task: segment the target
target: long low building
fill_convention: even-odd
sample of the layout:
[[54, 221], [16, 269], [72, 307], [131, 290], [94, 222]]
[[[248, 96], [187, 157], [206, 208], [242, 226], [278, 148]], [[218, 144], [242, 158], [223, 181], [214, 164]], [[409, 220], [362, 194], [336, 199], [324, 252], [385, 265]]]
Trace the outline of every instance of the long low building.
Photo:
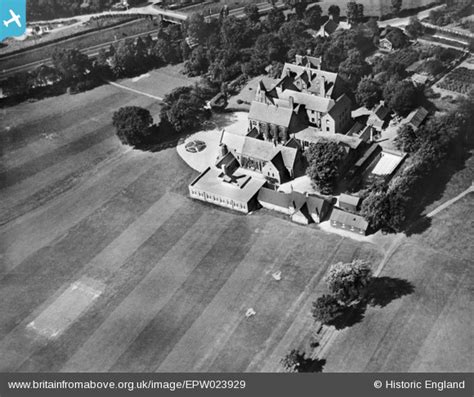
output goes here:
[[369, 226], [368, 222], [361, 216], [347, 212], [337, 208], [334, 208], [331, 214], [330, 218], [330, 222], [332, 226], [338, 228], [365, 235]]
[[188, 187], [190, 196], [195, 199], [207, 202], [244, 213], [248, 213], [253, 210], [258, 208], [257, 195], [259, 191], [266, 182], [263, 178], [255, 178], [239, 171], [230, 174], [225, 168], [221, 169], [208, 167], [205, 171], [192, 181]]

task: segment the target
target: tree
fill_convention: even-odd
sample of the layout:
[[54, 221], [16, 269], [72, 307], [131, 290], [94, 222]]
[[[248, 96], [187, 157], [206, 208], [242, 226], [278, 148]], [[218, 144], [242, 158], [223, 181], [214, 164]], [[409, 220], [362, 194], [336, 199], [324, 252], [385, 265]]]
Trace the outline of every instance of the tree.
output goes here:
[[308, 147], [306, 155], [309, 165], [306, 172], [318, 190], [324, 194], [331, 194], [337, 183], [339, 175], [339, 168], [343, 159], [345, 158], [345, 152], [342, 146], [333, 141], [322, 140]]
[[245, 6], [244, 11], [244, 12], [246, 16], [250, 22], [255, 23], [259, 22], [260, 18], [259, 10], [257, 6], [254, 4], [249, 4]]
[[397, 136], [395, 139], [395, 144], [398, 149], [408, 153], [416, 152], [419, 148], [419, 139], [412, 126], [408, 124], [404, 124], [397, 132]]
[[187, 22], [187, 35], [201, 44], [204, 44], [208, 35], [208, 27], [206, 23], [203, 15], [199, 13], [193, 13], [189, 18]]
[[62, 79], [67, 85], [75, 82], [83, 81], [92, 68], [91, 63], [88, 56], [75, 49], [54, 48], [55, 49], [52, 55], [52, 61], [55, 68], [62, 77]]
[[387, 83], [383, 91], [383, 96], [387, 105], [393, 110], [401, 116], [405, 116], [418, 105], [418, 93], [412, 82], [407, 80], [399, 81], [390, 80]]
[[153, 119], [148, 110], [137, 106], [129, 106], [121, 108], [113, 114], [113, 124], [117, 131], [117, 134], [121, 142], [128, 145], [135, 146], [145, 142], [150, 135], [150, 127], [153, 123]]
[[308, 9], [305, 15], [304, 19], [304, 23], [310, 28], [314, 30], [318, 30], [321, 25], [322, 8], [317, 4], [312, 7]]
[[378, 189], [371, 192], [369, 194], [363, 201], [361, 207], [361, 212], [364, 217], [369, 223], [372, 228], [376, 230], [380, 229], [385, 232], [398, 232], [402, 230], [405, 220], [407, 198], [400, 193], [402, 192], [391, 191], [390, 192], [386, 186], [382, 189]]
[[203, 46], [199, 45], [193, 49], [190, 56], [188, 60], [184, 65], [185, 71], [189, 76], [198, 76], [208, 71], [209, 66], [209, 62], [206, 55], [206, 51]]
[[164, 97], [163, 101], [163, 105], [160, 112], [161, 119], [167, 122], [173, 127], [176, 132], [181, 133], [185, 131], [191, 131], [201, 125], [201, 124], [208, 116], [206, 109], [204, 109], [205, 102], [203, 98], [199, 96], [197, 90], [193, 87], [180, 87], [175, 89], [169, 94]]
[[340, 10], [339, 6], [332, 4], [328, 9], [328, 13], [336, 22], [339, 20], [340, 14]]
[[316, 300], [312, 305], [312, 315], [315, 320], [321, 322], [322, 324], [329, 325], [344, 313], [344, 306], [340, 304], [337, 298], [333, 296], [329, 295], [323, 295]]
[[334, 294], [335, 298], [345, 303], [349, 303], [354, 301], [363, 299], [367, 291], [367, 289], [372, 278], [372, 272], [367, 263], [361, 260], [355, 260], [350, 263], [344, 263], [340, 262], [330, 266], [328, 273], [324, 279], [330, 289]]
[[369, 109], [373, 108], [380, 101], [382, 94], [382, 90], [380, 84], [375, 80], [369, 77], [364, 77], [358, 84], [355, 96], [356, 96], [356, 100], [359, 105], [364, 106]]
[[363, 4], [359, 3], [356, 3], [355, 1], [351, 1], [347, 3], [347, 17], [348, 21], [352, 26], [363, 21], [364, 15], [363, 13], [364, 9]]
[[402, 0], [391, 0], [391, 6], [392, 12], [396, 15], [398, 15], [400, 12], [402, 5]]
[[111, 58], [111, 67], [113, 72], [116, 77], [129, 76], [136, 72], [136, 65], [134, 55], [134, 48], [132, 40], [126, 40], [120, 42], [115, 50], [114, 54]]
[[293, 348], [281, 361], [281, 363], [285, 370], [289, 372], [295, 372], [300, 364], [300, 358], [301, 354], [298, 350], [294, 349]]
[[407, 37], [403, 32], [401, 29], [394, 27], [390, 27], [388, 32], [385, 37], [392, 43], [394, 49], [399, 49], [407, 46], [409, 42], [408, 41]]
[[245, 74], [250, 75], [256, 75], [264, 73], [266, 67], [274, 62], [279, 63], [283, 62], [285, 60], [286, 50], [284, 43], [277, 35], [269, 33], [267, 34], [263, 33], [258, 38], [254, 46], [250, 60], [245, 66]]
[[364, 59], [359, 51], [355, 49], [353, 49], [348, 52], [347, 58], [339, 65], [339, 72], [341, 76], [349, 85], [349, 86], [353, 92], [362, 78], [363, 77], [369, 74], [371, 70], [370, 66]]
[[280, 27], [285, 21], [285, 16], [282, 10], [281, 10], [274, 8], [267, 14], [267, 16], [265, 20], [265, 25], [268, 31], [274, 32], [278, 31]]
[[409, 22], [410, 23], [406, 26], [405, 30], [411, 37], [415, 39], [423, 35], [424, 29], [423, 25], [421, 23], [416, 16], [414, 17], [410, 17]]

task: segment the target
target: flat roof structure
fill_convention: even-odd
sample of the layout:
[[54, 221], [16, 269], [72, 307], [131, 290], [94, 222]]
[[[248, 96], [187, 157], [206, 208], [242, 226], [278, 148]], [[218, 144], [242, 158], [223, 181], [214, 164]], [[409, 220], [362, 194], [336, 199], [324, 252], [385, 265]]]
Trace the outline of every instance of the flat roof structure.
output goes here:
[[380, 159], [372, 171], [372, 175], [373, 174], [381, 176], [391, 175], [401, 163], [405, 159], [406, 155], [404, 154], [399, 154], [392, 152], [382, 151]]
[[216, 196], [230, 198], [237, 201], [243, 202], [247, 202], [253, 198], [266, 182], [263, 178], [257, 178], [253, 176], [250, 176], [238, 170], [231, 176], [224, 175], [223, 171], [221, 170], [209, 167], [190, 184], [190, 186]]

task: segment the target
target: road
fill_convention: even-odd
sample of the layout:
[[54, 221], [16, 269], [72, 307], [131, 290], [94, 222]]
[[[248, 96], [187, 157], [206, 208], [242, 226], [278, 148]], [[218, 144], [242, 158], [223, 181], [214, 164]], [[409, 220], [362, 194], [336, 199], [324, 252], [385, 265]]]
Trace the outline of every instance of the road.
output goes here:
[[[404, 26], [408, 25], [409, 21], [413, 16], [408, 16], [408, 17], [389, 19], [390, 20], [379, 21], [378, 24], [381, 28], [389, 26], [397, 27]], [[433, 10], [443, 7], [445, 6], [443, 5], [439, 5], [420, 12], [416, 15], [417, 18], [421, 20], [429, 16], [429, 13]]]

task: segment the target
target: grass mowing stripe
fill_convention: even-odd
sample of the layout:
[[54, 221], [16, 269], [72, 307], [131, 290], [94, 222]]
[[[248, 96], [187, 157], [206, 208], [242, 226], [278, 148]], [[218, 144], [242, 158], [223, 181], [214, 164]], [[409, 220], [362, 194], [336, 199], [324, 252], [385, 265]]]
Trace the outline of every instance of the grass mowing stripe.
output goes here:
[[193, 264], [192, 272], [186, 274], [184, 282], [167, 299], [165, 304], [130, 345], [114, 366], [109, 369], [113, 371], [143, 371], [156, 369], [177, 342], [210, 302], [238, 265], [245, 254], [246, 250], [251, 244], [251, 232], [244, 216], [235, 218], [223, 228], [218, 225], [213, 226], [209, 225], [207, 236], [213, 236], [211, 248], [202, 257], [201, 255], [190, 258]]
[[153, 169], [143, 175], [105, 204], [70, 229], [66, 235], [54, 244], [43, 248], [36, 252], [16, 267], [14, 272], [8, 273], [0, 282], [0, 317], [5, 320], [0, 324], [0, 336], [11, 331], [16, 324], [42, 302], [62, 285], [70, 281], [95, 255], [106, 247], [112, 241], [142, 213], [146, 210], [165, 193], [165, 187], [160, 188], [149, 184], [150, 177], [160, 171]]
[[[51, 341], [44, 346], [38, 346], [34, 349], [26, 350], [23, 356], [24, 362], [14, 371], [25, 372], [39, 372], [48, 371], [59, 372], [71, 358], [94, 333], [108, 317], [148, 274], [155, 266], [154, 258], [160, 258], [176, 245], [176, 241], [197, 222], [201, 215], [193, 205], [180, 206], [164, 223], [159, 226], [152, 236], [145, 241], [132, 255], [127, 255], [127, 260], [116, 272], [110, 273], [105, 263], [84, 269], [84, 274], [91, 278], [102, 277], [107, 287], [101, 296], [89, 310], [65, 332], [57, 340]], [[107, 269], [101, 270], [103, 265]], [[107, 274], [108, 278], [103, 278]]]
[[[22, 262], [36, 251], [52, 243], [82, 220], [88, 216], [150, 169], [153, 164], [147, 159], [136, 159], [130, 156], [120, 156], [113, 159], [109, 159], [103, 169], [98, 169], [97, 174], [76, 188], [65, 193], [59, 198], [44, 205], [34, 212], [28, 213], [1, 228], [0, 239], [0, 255], [2, 255], [3, 261], [0, 271], [0, 278]], [[138, 173], [135, 169], [141, 169]]]
[[[108, 317], [72, 358], [63, 366], [63, 371], [91, 371], [108, 370], [153, 317], [169, 300], [194, 269], [195, 261], [204, 256], [224, 229], [227, 223], [218, 212], [206, 213], [176, 242], [175, 246], [162, 257], [155, 260], [156, 264], [148, 274]], [[216, 236], [209, 236], [206, 232], [210, 225], [220, 220], [216, 226]]]

